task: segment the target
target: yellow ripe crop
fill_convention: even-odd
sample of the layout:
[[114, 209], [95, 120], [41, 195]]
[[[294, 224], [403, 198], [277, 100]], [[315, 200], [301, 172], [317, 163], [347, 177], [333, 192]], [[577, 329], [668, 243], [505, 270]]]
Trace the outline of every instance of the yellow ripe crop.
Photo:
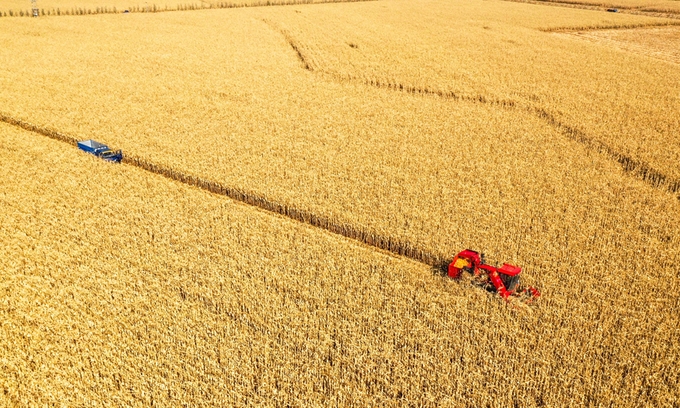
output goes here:
[[[209, 5], [208, 3], [177, 0], [161, 0], [153, 2], [133, 0], [36, 0], [36, 6], [40, 10], [39, 15], [48, 17], [55, 16], [121, 13], [127, 10], [133, 12], [155, 12], [168, 10], [183, 9], [199, 9]], [[11, 0], [3, 2], [0, 6], [0, 17], [23, 16], [27, 17], [32, 16], [32, 2], [29, 0]]]
[[[396, 330], [385, 341], [412, 326], [392, 325], [391, 309], [405, 307], [398, 315], [414, 314], [412, 299], [392, 295], [398, 287], [418, 288], [419, 296], [428, 296], [435, 287], [448, 299], [439, 302], [466, 301], [463, 292], [479, 297], [471, 287], [452, 291], [423, 265], [390, 257], [347, 240], [127, 166], [112, 166], [63, 144], [1, 124], [0, 171], [3, 181], [0, 233], [1, 353], [0, 400], [13, 404], [57, 403], [71, 405], [97, 400], [121, 404], [182, 401], [189, 403], [227, 403], [270, 401], [322, 402], [330, 393], [310, 392], [296, 398], [293, 392], [299, 381], [317, 388], [315, 373], [327, 372], [336, 388], [353, 370], [359, 370], [352, 356], [384, 364], [366, 348], [353, 354], [352, 343], [365, 338], [366, 344], [378, 344], [372, 329], [386, 334], [390, 325]], [[495, 302], [481, 301], [492, 309], [501, 310]]]
[[[676, 25], [666, 28], [664, 37], [655, 36], [651, 29], [641, 44], [666, 41], [667, 45], [654, 46], [647, 54], [664, 49], [672, 62], [679, 47], [677, 20], [654, 18], [572, 9], [540, 7], [513, 3], [502, 3], [480, 8], [474, 2], [452, 3], [435, 1], [423, 9], [416, 3], [409, 3], [386, 15], [377, 4], [358, 5], [364, 12], [358, 13], [346, 8], [334, 8], [331, 12], [315, 7], [304, 13], [277, 13], [269, 19], [285, 31], [317, 72], [361, 82], [489, 101], [505, 101], [523, 109], [544, 111], [561, 123], [585, 133], [586, 137], [604, 144], [610, 149], [644, 163], [677, 182], [680, 178], [680, 142], [677, 131], [680, 127], [680, 78], [677, 74], [677, 65], [608, 47], [549, 33], [553, 31]], [[415, 13], [426, 15], [400, 25]], [[378, 21], [386, 23], [377, 31]]]
[[[144, 14], [0, 20], [0, 172], [0, 401], [13, 405], [80, 404], [102, 400], [116, 405], [491, 406], [635, 405], [672, 406], [678, 403], [678, 266], [680, 262], [680, 152], [677, 141], [680, 80], [672, 63], [561, 31], [639, 27], [631, 31], [587, 33], [643, 44], [650, 39], [641, 30], [666, 30], [673, 39], [673, 20], [504, 2], [393, 1]], [[415, 262], [204, 190], [216, 191], [317, 226], [321, 218], [337, 232], [367, 241], [387, 239], [444, 261], [466, 247], [485, 252], [489, 261], [523, 266], [522, 283], [537, 286], [544, 293], [537, 305], [516, 310], [472, 283], [442, 279], [439, 266]], [[52, 128], [65, 142], [93, 138], [123, 150], [128, 163], [113, 166], [48, 137]]]

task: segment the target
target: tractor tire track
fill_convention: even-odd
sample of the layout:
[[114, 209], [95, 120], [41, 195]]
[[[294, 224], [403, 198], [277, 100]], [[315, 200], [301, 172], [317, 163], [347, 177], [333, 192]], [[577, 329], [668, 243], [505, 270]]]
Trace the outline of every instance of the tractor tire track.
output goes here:
[[[181, 183], [196, 187], [212, 193], [228, 197], [232, 199], [288, 218], [351, 239], [392, 254], [405, 257], [433, 267], [437, 270], [447, 263], [448, 256], [444, 254], [433, 252], [397, 238], [378, 234], [368, 229], [346, 223], [287, 204], [274, 201], [260, 194], [225, 185], [221, 183], [177, 170], [162, 164], [155, 163], [140, 156], [128, 153], [124, 153], [123, 163], [127, 164]], [[75, 146], [80, 139], [54, 130], [32, 124], [0, 113], [0, 121], [23, 129], [38, 134]]]
[[680, 180], [667, 175], [644, 162], [624, 153], [619, 151], [606, 143], [588, 135], [583, 131], [559, 120], [552, 114], [540, 107], [528, 105], [512, 100], [492, 98], [484, 95], [467, 95], [454, 92], [407, 85], [394, 81], [375, 79], [370, 79], [318, 69], [313, 66], [305, 55], [303, 49], [292, 37], [288, 32], [278, 27], [269, 20], [262, 20], [268, 25], [283, 35], [289, 45], [296, 53], [305, 70], [327, 76], [334, 80], [358, 83], [372, 87], [419, 95], [437, 97], [448, 100], [476, 103], [495, 106], [511, 110], [518, 110], [534, 115], [555, 129], [568, 138], [584, 145], [586, 149], [599, 153], [620, 164], [624, 172], [643, 181], [652, 187], [663, 190], [675, 195], [680, 201]]

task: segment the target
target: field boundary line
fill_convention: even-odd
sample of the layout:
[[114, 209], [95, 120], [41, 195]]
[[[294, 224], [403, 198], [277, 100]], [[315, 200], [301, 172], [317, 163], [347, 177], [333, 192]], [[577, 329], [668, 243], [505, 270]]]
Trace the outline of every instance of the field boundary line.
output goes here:
[[[438, 90], [434, 88], [405, 85], [396, 81], [376, 79], [371, 79], [318, 69], [311, 64], [309, 58], [304, 55], [303, 49], [286, 30], [278, 27], [271, 21], [262, 19], [265, 23], [284, 37], [286, 41], [295, 52], [305, 70], [327, 76], [337, 81], [347, 81], [377, 88], [418, 95], [439, 97], [446, 100], [461, 101], [496, 106], [507, 109], [521, 110], [539, 118], [568, 138], [584, 145], [586, 149], [600, 153], [620, 164], [625, 172], [645, 182], [651, 186], [675, 194], [680, 192], [680, 179], [672, 178], [644, 162], [624, 153], [620, 152], [611, 146], [588, 135], [583, 131], [560, 121], [552, 114], [540, 107], [525, 104], [512, 100], [493, 98], [482, 95], [467, 95], [449, 91]], [[676, 198], [680, 201], [680, 193]]]
[[[95, 9], [78, 7], [72, 7], [63, 11], [59, 8], [39, 9], [40, 16], [52, 17], [67, 16], [81, 16], [107, 14], [125, 14], [140, 13], [149, 14], [166, 12], [189, 11], [241, 8], [248, 8], [280, 6], [308, 5], [338, 3], [350, 3], [382, 1], [380, 0], [262, 0], [251, 3], [217, 2], [213, 3], [201, 1], [198, 3], [182, 4], [172, 7], [160, 7], [155, 4], [144, 6], [136, 6], [120, 10], [116, 7], [96, 7]], [[14, 10], [4, 11], [0, 10], [0, 17], [32, 17], [31, 10]]]
[[[154, 163], [142, 157], [124, 152], [123, 163], [127, 164], [187, 185], [193, 186], [218, 195], [225, 196], [232, 199], [293, 220], [331, 232], [392, 254], [405, 257], [433, 267], [440, 268], [447, 263], [448, 257], [442, 254], [429, 251], [407, 242], [388, 236], [381, 235], [366, 229], [332, 219], [326, 216], [314, 214], [310, 211], [274, 201], [263, 195], [233, 187], [211, 180], [182, 172], [161, 164]], [[80, 139], [0, 113], [0, 121], [71, 145], [76, 146]]]

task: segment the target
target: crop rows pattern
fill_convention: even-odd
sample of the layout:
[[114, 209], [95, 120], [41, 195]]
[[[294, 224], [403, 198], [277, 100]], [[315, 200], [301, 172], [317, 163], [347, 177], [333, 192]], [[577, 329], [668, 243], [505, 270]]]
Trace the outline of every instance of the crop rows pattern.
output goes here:
[[[659, 161], [674, 154], [676, 118], [662, 115], [676, 105], [676, 82], [668, 65], [546, 32], [555, 27], [660, 24], [663, 20], [527, 4], [396, 0], [392, 1], [146, 14], [6, 20], [0, 30], [2, 76], [0, 154], [0, 194], [0, 402], [9, 405], [83, 404], [96, 400], [121, 405], [564, 406], [677, 406], [679, 326], [677, 268], [680, 263], [680, 203], [672, 193], [679, 167]], [[523, 283], [539, 287], [544, 294], [537, 305], [516, 310], [467, 280], [455, 283], [440, 276], [438, 269], [327, 232], [323, 228], [436, 265], [465, 247], [485, 252], [490, 263], [507, 262], [523, 266]], [[92, 137], [124, 151], [128, 165], [111, 165], [67, 145]], [[664, 173], [641, 176], [641, 164]], [[637, 83], [621, 67], [636, 71]], [[613, 71], [616, 81], [602, 80]]]

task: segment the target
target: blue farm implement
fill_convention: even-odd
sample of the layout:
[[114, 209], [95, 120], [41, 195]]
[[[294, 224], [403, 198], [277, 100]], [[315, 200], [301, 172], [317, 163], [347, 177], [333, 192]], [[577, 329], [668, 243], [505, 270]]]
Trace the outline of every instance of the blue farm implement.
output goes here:
[[115, 151], [110, 149], [108, 146], [93, 140], [86, 140], [78, 142], [78, 147], [84, 151], [92, 154], [105, 160], [114, 162], [118, 162], [122, 161], [123, 157], [122, 151], [120, 150]]

